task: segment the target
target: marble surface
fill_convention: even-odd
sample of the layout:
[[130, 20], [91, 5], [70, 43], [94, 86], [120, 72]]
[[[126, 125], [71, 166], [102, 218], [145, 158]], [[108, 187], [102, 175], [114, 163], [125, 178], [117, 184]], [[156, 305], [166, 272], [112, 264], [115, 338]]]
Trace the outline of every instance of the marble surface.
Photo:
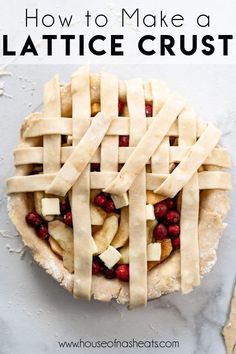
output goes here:
[[[128, 340], [134, 338], [138, 340], [178, 340], [180, 344], [179, 349], [141, 349], [137, 351], [153, 353], [157, 351], [176, 354], [225, 354], [221, 331], [227, 316], [228, 308], [235, 279], [236, 260], [235, 255], [235, 192], [231, 193], [231, 210], [227, 218], [228, 226], [220, 243], [218, 251], [218, 261], [211, 273], [205, 276], [200, 287], [187, 296], [172, 294], [150, 302], [146, 308], [130, 311], [114, 302], [112, 303], [87, 302], [75, 300], [41, 269], [33, 262], [30, 253], [22, 247], [21, 241], [7, 216], [7, 199], [5, 195], [4, 179], [14, 174], [12, 151], [18, 140], [19, 128], [23, 118], [33, 110], [38, 110], [42, 96], [41, 90], [42, 84], [58, 71], [63, 81], [67, 80], [76, 66], [12, 66], [7, 67], [13, 75], [0, 78], [1, 82], [5, 81], [5, 93], [11, 97], [2, 95], [0, 99], [0, 128], [2, 137], [0, 141], [0, 178], [1, 182], [0, 197], [0, 275], [1, 279], [0, 292], [0, 354], [33, 354], [65, 352], [75, 353], [80, 352], [92, 353], [101, 351], [93, 349], [71, 349], [63, 350], [58, 348], [58, 341], [83, 339], [92, 340]], [[163, 66], [127, 66], [111, 66], [105, 65], [101, 67], [92, 66], [94, 70], [102, 69], [117, 73], [124, 78], [139, 76], [144, 78], [157, 77], [167, 81], [171, 87], [182, 93], [199, 113], [202, 119], [208, 119], [217, 124], [223, 131], [222, 144], [230, 150], [233, 163], [235, 165], [236, 137], [236, 66]], [[127, 349], [116, 349], [117, 353], [126, 352]], [[134, 353], [138, 349], [128, 349]], [[235, 170], [233, 166], [233, 173], [235, 179]]]

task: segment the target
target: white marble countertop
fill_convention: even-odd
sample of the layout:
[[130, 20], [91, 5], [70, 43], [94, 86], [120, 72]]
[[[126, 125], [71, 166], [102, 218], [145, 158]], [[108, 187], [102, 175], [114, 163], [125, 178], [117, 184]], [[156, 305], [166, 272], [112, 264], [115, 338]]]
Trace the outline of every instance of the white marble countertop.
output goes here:
[[[94, 353], [95, 349], [59, 349], [58, 341], [83, 339], [92, 340], [128, 340], [134, 338], [138, 340], [179, 340], [180, 349], [138, 349], [142, 352], [161, 352], [188, 354], [225, 354], [221, 331], [227, 316], [227, 312], [235, 278], [236, 261], [235, 254], [235, 192], [230, 193], [232, 207], [227, 219], [228, 226], [218, 248], [218, 261], [212, 272], [205, 276], [200, 287], [187, 296], [176, 294], [165, 296], [149, 303], [147, 308], [130, 311], [115, 303], [86, 302], [75, 300], [32, 261], [30, 253], [22, 248], [22, 244], [7, 216], [7, 201], [4, 189], [4, 180], [14, 174], [12, 151], [18, 142], [19, 128], [23, 118], [40, 105], [42, 84], [58, 71], [62, 80], [67, 80], [76, 67], [72, 66], [22, 66], [8, 66], [12, 75], [1, 78], [0, 81], [5, 81], [5, 92], [12, 97], [0, 96], [0, 129], [2, 137], [0, 141], [0, 177], [1, 181], [0, 200], [0, 275], [1, 279], [0, 294], [0, 353], [5, 354], [45, 353], [50, 354], [65, 352], [75, 353], [79, 352]], [[144, 78], [157, 77], [167, 81], [172, 88], [185, 95], [203, 119], [208, 119], [217, 124], [223, 131], [222, 144], [230, 150], [232, 159], [235, 165], [236, 137], [236, 66], [150, 66], [106, 66], [101, 69], [117, 73], [124, 78], [139, 76]], [[119, 354], [128, 350], [116, 349]], [[138, 350], [128, 349], [132, 354]], [[101, 68], [93, 66], [95, 70]]]

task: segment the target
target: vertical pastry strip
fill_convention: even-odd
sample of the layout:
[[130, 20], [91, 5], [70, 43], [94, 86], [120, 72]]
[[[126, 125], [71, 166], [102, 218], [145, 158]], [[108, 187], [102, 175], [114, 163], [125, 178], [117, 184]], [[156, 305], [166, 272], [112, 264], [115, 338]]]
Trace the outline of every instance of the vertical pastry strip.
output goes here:
[[[194, 286], [200, 285], [199, 253], [198, 230], [199, 206], [199, 194], [198, 175], [196, 171], [193, 176], [183, 188], [182, 193], [181, 218], [180, 229], [181, 229], [180, 236], [181, 244], [180, 242], [181, 260], [181, 287], [182, 293], [186, 294], [190, 292]], [[185, 110], [179, 117], [179, 146], [184, 147], [194, 145], [196, 141], [196, 124], [197, 122], [195, 114], [189, 110]]]
[[[44, 174], [57, 172], [61, 166], [60, 162], [61, 160], [61, 135], [49, 135], [43, 137], [43, 170]], [[53, 77], [44, 87], [43, 103], [44, 103], [43, 107], [45, 119], [53, 117], [55, 119], [55, 123], [61, 116], [61, 108], [60, 89], [60, 85], [58, 76]]]
[[[73, 222], [74, 244], [74, 284], [73, 293], [75, 297], [84, 298], [89, 300], [91, 297], [92, 271], [92, 250], [90, 210], [90, 165], [88, 165], [82, 173], [80, 177], [72, 187], [72, 208]], [[81, 67], [72, 78], [72, 99], [73, 141], [73, 145], [76, 145], [85, 133], [89, 126], [90, 118], [90, 92], [89, 67]]]
[[[118, 115], [118, 80], [116, 76], [102, 72], [101, 77], [100, 90], [101, 98], [100, 96], [101, 104], [101, 112], [107, 115]], [[101, 171], [116, 172], [118, 169], [118, 151], [119, 141], [118, 136], [105, 136], [102, 142], [101, 147]]]
[[[129, 286], [130, 292], [130, 308], [132, 308], [145, 305], [147, 301], [147, 266], [146, 243], [146, 172], [144, 168], [134, 181], [129, 190], [129, 252], [130, 282]], [[127, 101], [130, 118], [130, 146], [136, 146], [139, 141], [146, 130], [145, 103], [143, 86], [141, 80], [131, 80], [127, 82]]]

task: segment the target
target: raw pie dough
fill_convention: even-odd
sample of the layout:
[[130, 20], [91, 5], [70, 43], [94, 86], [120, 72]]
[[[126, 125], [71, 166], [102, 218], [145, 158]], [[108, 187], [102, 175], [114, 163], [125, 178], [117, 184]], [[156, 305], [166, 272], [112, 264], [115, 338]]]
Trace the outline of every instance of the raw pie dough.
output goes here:
[[[202, 122], [181, 97], [171, 94], [164, 83], [154, 80], [144, 85], [141, 79], [119, 81], [116, 76], [104, 73], [92, 75], [87, 66], [79, 69], [72, 77], [70, 85], [59, 85], [59, 80], [57, 76], [46, 84], [44, 90], [44, 112], [32, 114], [24, 120], [21, 131], [21, 143], [14, 152], [16, 175], [7, 181], [7, 188], [9, 195], [9, 214], [24, 242], [32, 251], [34, 259], [65, 288], [77, 297], [105, 301], [115, 298], [120, 303], [129, 303], [131, 308], [145, 305], [147, 301], [175, 291], [189, 292], [200, 283], [200, 277], [210, 271], [216, 261], [216, 252], [221, 234], [226, 225], [223, 221], [229, 209], [229, 202], [227, 191], [231, 189], [231, 175], [222, 169], [230, 167], [230, 161], [226, 150], [218, 146], [221, 132], [210, 123]], [[115, 279], [109, 279], [99, 276], [91, 276], [93, 245], [90, 210], [90, 191], [94, 189], [100, 189], [110, 193], [115, 203], [121, 205], [121, 227], [126, 230], [125, 234], [129, 241], [129, 256], [130, 278], [129, 284]], [[48, 243], [36, 237], [34, 230], [25, 223], [25, 215], [34, 207], [29, 193], [39, 190], [58, 195], [65, 195], [69, 190], [73, 215], [80, 215], [83, 223], [77, 217], [73, 219], [74, 274], [64, 268], [63, 263], [51, 249]], [[181, 249], [172, 253], [167, 259], [147, 272], [146, 194], [157, 202], [168, 197], [173, 197], [182, 190], [181, 223]], [[118, 117], [118, 98], [128, 105], [129, 117]], [[119, 148], [118, 135], [129, 135], [129, 147]], [[91, 104], [100, 102], [101, 112], [91, 119]], [[32, 164], [43, 164], [43, 173], [30, 175]], [[72, 146], [61, 146], [61, 135], [71, 136]], [[145, 103], [152, 104], [153, 118], [145, 118]], [[90, 172], [90, 162], [100, 163], [101, 172]], [[111, 242], [111, 246], [116, 247], [116, 236]], [[170, 137], [175, 139], [175, 144], [170, 145]], [[52, 249], [55, 244], [49, 240]], [[118, 170], [119, 163], [124, 165]]]

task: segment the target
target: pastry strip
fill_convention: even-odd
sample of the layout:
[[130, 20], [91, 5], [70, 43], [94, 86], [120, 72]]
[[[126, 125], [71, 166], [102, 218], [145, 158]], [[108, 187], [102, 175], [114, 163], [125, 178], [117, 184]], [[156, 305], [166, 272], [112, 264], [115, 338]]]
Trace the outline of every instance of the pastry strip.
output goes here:
[[203, 190], [212, 189], [218, 189], [231, 190], [232, 188], [232, 178], [231, 174], [226, 172], [220, 171], [203, 171], [198, 174], [199, 182], [199, 189]]
[[[173, 97], [171, 97], [166, 103], [161, 110], [158, 115], [154, 118], [152, 123], [149, 128], [146, 132], [140, 139], [141, 139], [121, 170], [118, 175], [114, 180], [104, 191], [120, 195], [124, 194], [130, 187], [133, 182], [154, 152], [160, 144], [163, 139], [167, 133], [171, 125], [177, 117], [183, 108], [183, 101]], [[138, 134], [137, 125], [135, 134]]]
[[[74, 282], [73, 293], [75, 297], [84, 298], [88, 300], [91, 298], [92, 270], [92, 244], [90, 210], [90, 165], [87, 165], [83, 170], [79, 179], [76, 180], [72, 188], [72, 209], [73, 223], [74, 245]], [[73, 135], [72, 137], [74, 146], [79, 146], [79, 142], [85, 135], [89, 128], [90, 120], [90, 93], [89, 88], [90, 84], [89, 77], [89, 68], [86, 66], [82, 66], [72, 77], [71, 83], [72, 95], [72, 105]]]
[[[48, 121], [45, 121], [45, 118], [33, 118], [28, 120], [23, 136], [27, 138], [48, 135], [60, 134], [61, 135], [72, 135], [72, 119], [63, 117], [58, 120], [56, 126], [54, 119], [59, 117], [49, 118], [51, 117], [46, 117]], [[115, 116], [108, 130], [106, 135], [129, 135], [130, 117], [119, 117]], [[178, 137], [178, 126], [177, 121], [174, 121], [166, 135], [174, 137]], [[198, 124], [198, 137], [202, 134], [206, 127], [206, 123], [199, 121]], [[153, 122], [153, 118], [146, 118], [146, 123], [148, 128]], [[90, 118], [90, 123], [92, 122], [93, 118]]]
[[76, 146], [73, 152], [60, 170], [51, 184], [45, 193], [57, 194], [55, 195], [65, 196], [68, 191], [73, 185], [90, 161], [93, 155], [104, 137], [112, 119], [112, 116], [105, 116], [101, 113], [98, 113], [94, 118], [91, 125], [86, 132], [80, 141]]
[[[10, 177], [7, 181], [7, 194], [22, 192], [29, 192], [46, 190], [54, 179], [57, 174], [51, 174], [43, 175], [39, 175], [19, 176]], [[209, 189], [219, 189], [232, 190], [232, 184], [231, 177], [230, 173], [225, 172], [221, 171], [206, 171], [198, 173], [199, 188], [200, 190]], [[92, 172], [90, 176], [91, 182], [90, 189], [103, 189], [107, 187], [118, 174], [118, 172]], [[162, 174], [146, 173], [146, 186], [147, 190], [154, 190], [164, 182], [168, 176], [167, 174]]]
[[160, 187], [155, 190], [155, 194], [156, 193], [172, 198], [183, 188], [206, 159], [209, 154], [214, 148], [218, 142], [220, 138], [221, 134], [220, 130], [215, 127], [210, 123], [206, 129], [185, 157], [163, 183]]
[[[129, 264], [130, 278], [129, 282], [130, 300], [129, 304], [130, 308], [147, 305], [147, 276], [146, 231], [146, 170], [143, 168], [135, 179], [129, 190]], [[131, 146], [135, 146], [145, 133], [146, 125], [144, 93], [142, 81], [137, 79], [138, 80], [133, 80], [127, 81], [127, 100], [130, 117], [130, 138], [129, 142]]]
[[[21, 147], [14, 150], [14, 162], [16, 166], [20, 165], [29, 164], [43, 164], [43, 147]], [[204, 162], [203, 165], [213, 165], [221, 167], [227, 168], [231, 167], [231, 162], [227, 150], [223, 148], [215, 148], [210, 154]], [[177, 163], [181, 161], [188, 153], [190, 147], [169, 146], [169, 163]], [[123, 147], [118, 149], [118, 163], [125, 163], [135, 148], [133, 147]], [[75, 148], [71, 146], [63, 146], [61, 149], [61, 164], [65, 163]], [[99, 147], [91, 159], [91, 163], [100, 163], [100, 149]], [[150, 164], [150, 160], [149, 158], [148, 164]]]
[[[61, 165], [60, 163], [61, 159], [60, 157], [61, 147], [61, 135], [52, 135], [48, 136], [43, 136], [43, 170], [44, 174], [56, 172], [60, 169]], [[54, 117], [54, 125], [58, 119], [61, 115], [61, 110], [60, 87], [59, 78], [60, 77], [56, 76], [46, 84], [44, 88], [44, 95], [43, 99], [44, 103], [44, 120], [48, 117]]]
[[[118, 116], [118, 80], [116, 76], [109, 74], [105, 73], [101, 73], [101, 85], [100, 89], [101, 95], [100, 99], [101, 101], [101, 111], [106, 115], [111, 116], [109, 115]], [[118, 136], [105, 136], [101, 144], [101, 159], [100, 164], [101, 164], [100, 168], [102, 172], [105, 171], [113, 172], [118, 170], [118, 151], [119, 141]]]
[[[181, 289], [183, 294], [186, 294], [192, 291], [193, 286], [196, 286], [200, 284], [199, 250], [198, 233], [199, 205], [199, 196], [198, 175], [196, 171], [184, 187], [183, 186], [182, 195], [180, 227], [180, 241], [181, 263]], [[195, 113], [187, 109], [180, 114], [179, 119], [179, 141], [178, 139], [179, 146], [187, 146], [194, 145], [196, 141], [196, 117]]]

